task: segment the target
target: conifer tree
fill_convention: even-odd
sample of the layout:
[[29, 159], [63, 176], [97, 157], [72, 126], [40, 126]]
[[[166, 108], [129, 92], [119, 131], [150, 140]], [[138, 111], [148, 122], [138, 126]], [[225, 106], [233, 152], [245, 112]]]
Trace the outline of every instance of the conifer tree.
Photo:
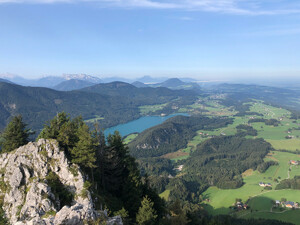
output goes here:
[[21, 115], [19, 115], [12, 118], [12, 119], [5, 129], [2, 135], [2, 139], [3, 139], [1, 144], [2, 150], [2, 152], [9, 152], [15, 149], [28, 143], [29, 131], [29, 129], [26, 129], [26, 124], [24, 123]]
[[58, 135], [59, 137], [60, 130], [64, 124], [70, 121], [70, 119], [65, 112], [60, 112], [62, 113], [58, 113], [49, 123], [49, 125], [44, 125], [44, 128], [40, 134], [39, 133], [38, 139], [42, 138], [49, 139], [57, 139]]
[[90, 168], [92, 168], [91, 169], [95, 167], [96, 157], [96, 151], [95, 147], [94, 140], [91, 135], [91, 133], [88, 126], [87, 125], [83, 123], [78, 129], [77, 134], [79, 140], [78, 141], [75, 145], [75, 147], [71, 149], [72, 161], [73, 163], [77, 163], [80, 167], [85, 169]]
[[142, 201], [141, 203], [141, 207], [139, 209], [138, 213], [136, 217], [136, 220], [139, 225], [150, 225], [155, 224], [157, 216], [156, 212], [153, 207], [154, 204], [148, 196], [145, 196]]
[[57, 114], [49, 123], [50, 124], [45, 125], [44, 128], [40, 134], [37, 139], [43, 138], [48, 139], [56, 139], [59, 143], [62, 148], [67, 151], [71, 148], [73, 148], [78, 140], [77, 132], [79, 125], [80, 127], [83, 123], [82, 117], [78, 117], [71, 120], [69, 116], [64, 112], [62, 112]]
[[188, 224], [189, 221], [185, 213], [182, 208], [181, 203], [178, 199], [170, 206], [170, 212], [171, 216], [170, 220], [172, 225], [184, 225]]
[[103, 159], [102, 163], [104, 164], [103, 167], [104, 171], [103, 172], [103, 186], [105, 190], [109, 190], [113, 194], [117, 196], [121, 196], [122, 192], [121, 190], [125, 180], [128, 175], [128, 171], [126, 167], [126, 160], [128, 156], [128, 148], [123, 144], [122, 139], [118, 132], [115, 132], [114, 135], [109, 135], [107, 139], [107, 145], [103, 154]]

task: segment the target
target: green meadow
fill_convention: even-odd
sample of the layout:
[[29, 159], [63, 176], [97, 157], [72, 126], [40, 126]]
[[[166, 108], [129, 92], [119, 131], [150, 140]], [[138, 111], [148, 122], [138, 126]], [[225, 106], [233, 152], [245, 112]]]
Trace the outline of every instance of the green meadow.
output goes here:
[[[245, 183], [241, 188], [224, 190], [212, 186], [203, 193], [204, 198], [210, 200], [206, 204], [205, 208], [209, 210], [210, 213], [214, 215], [219, 214], [227, 214], [233, 212], [228, 208], [235, 203], [236, 199], [241, 199], [244, 203], [249, 199], [249, 205], [252, 209], [247, 211], [247, 216], [244, 218], [252, 218], [252, 213], [254, 218], [268, 218], [277, 219], [276, 212], [271, 213], [272, 201], [279, 200], [285, 198], [290, 201], [300, 202], [300, 190], [275, 190], [277, 183], [274, 179], [280, 180], [288, 178], [289, 174], [288, 173], [290, 167], [289, 160], [293, 160], [300, 159], [300, 156], [292, 153], [273, 151], [264, 160], [270, 160], [277, 161], [280, 165], [272, 166], [264, 173], [260, 173], [257, 171], [250, 172], [244, 178]], [[291, 178], [296, 175], [300, 175], [300, 166], [292, 166], [290, 173]], [[259, 182], [270, 183], [272, 184], [272, 190], [266, 190], [262, 187], [259, 186]], [[294, 210], [298, 213], [294, 213], [297, 217], [300, 223], [300, 210]], [[269, 212], [267, 217], [263, 217], [264, 213], [257, 213], [260, 211]], [[290, 220], [284, 220], [286, 221], [293, 222]], [[272, 215], [276, 215], [273, 218]]]
[[133, 133], [135, 134], [131, 134], [125, 137], [124, 142], [126, 144], [127, 144], [134, 140], [138, 135], [138, 133]]
[[300, 150], [300, 139], [289, 139], [277, 140], [265, 139], [276, 149], [283, 149], [292, 151], [299, 150]]
[[86, 120], [84, 120], [84, 122], [89, 123], [96, 123], [100, 120], [103, 120], [105, 118], [97, 115], [96, 116], [90, 119]]
[[157, 112], [155, 111], [161, 110], [168, 104], [166, 103], [164, 104], [152, 105], [148, 105], [140, 106], [139, 108], [140, 112], [142, 115], [146, 115], [152, 112]]
[[300, 214], [299, 210], [286, 210], [288, 211], [278, 212], [277, 213], [271, 212], [253, 212], [242, 217], [241, 218], [249, 219], [250, 218], [258, 219], [260, 218], [269, 219], [273, 219], [281, 221], [288, 222], [295, 224], [300, 224]]
[[159, 196], [167, 201], [169, 197], [170, 193], [170, 190], [166, 189], [168, 190], [166, 190], [159, 195]]

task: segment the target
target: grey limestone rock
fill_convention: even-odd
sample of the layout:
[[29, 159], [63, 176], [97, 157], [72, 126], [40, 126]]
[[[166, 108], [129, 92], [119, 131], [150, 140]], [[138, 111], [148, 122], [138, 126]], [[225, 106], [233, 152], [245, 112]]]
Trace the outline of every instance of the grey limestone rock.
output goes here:
[[[19, 148], [10, 153], [5, 153], [0, 155], [0, 180], [2, 184], [0, 188], [0, 196], [4, 197], [3, 208], [6, 216], [11, 224], [22, 225], [47, 225], [62, 224], [71, 225], [84, 224], [84, 221], [96, 220], [102, 214], [93, 209], [93, 203], [89, 191], [84, 189], [84, 176], [80, 171], [78, 166], [69, 162], [64, 152], [59, 150], [58, 143], [54, 140], [49, 140], [41, 139], [37, 142], [31, 142], [26, 145]], [[61, 207], [60, 201], [47, 182], [46, 178], [49, 172], [55, 173], [61, 182], [68, 191], [73, 193], [74, 198], [71, 206], [65, 206]], [[113, 224], [122, 225], [122, 221], [121, 217], [107, 218], [107, 224]], [[82, 195], [83, 190], [86, 194]], [[72, 172], [76, 169], [76, 173]]]

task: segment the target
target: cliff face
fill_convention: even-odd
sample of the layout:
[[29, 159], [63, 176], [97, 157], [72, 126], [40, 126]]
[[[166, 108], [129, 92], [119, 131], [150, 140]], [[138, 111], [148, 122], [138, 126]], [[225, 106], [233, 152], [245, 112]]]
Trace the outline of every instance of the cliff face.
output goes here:
[[41, 139], [35, 143], [30, 143], [17, 149], [10, 153], [5, 153], [0, 156], [0, 194], [3, 203], [2, 207], [11, 224], [50, 224], [82, 224], [87, 221], [94, 221], [98, 218], [106, 218], [108, 224], [116, 223], [117, 224], [122, 224], [121, 217], [107, 218], [106, 212], [96, 212], [93, 208], [93, 204], [90, 193], [85, 187], [85, 180], [83, 175], [75, 164], [71, 164], [66, 157], [65, 153], [59, 149], [58, 144], [55, 140], [47, 140]]

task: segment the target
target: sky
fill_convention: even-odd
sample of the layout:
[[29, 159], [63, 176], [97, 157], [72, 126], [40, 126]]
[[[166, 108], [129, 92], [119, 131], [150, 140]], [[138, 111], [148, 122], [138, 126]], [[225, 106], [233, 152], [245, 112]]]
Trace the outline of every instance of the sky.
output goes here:
[[240, 77], [238, 78], [259, 77], [271, 78], [276, 77], [300, 77], [300, 0], [135, 0], [0, 0], [0, 74], [16, 74], [28, 78], [69, 73], [83, 73], [100, 77], [119, 76], [132, 78], [147, 75], [158, 76], [221, 78]]

